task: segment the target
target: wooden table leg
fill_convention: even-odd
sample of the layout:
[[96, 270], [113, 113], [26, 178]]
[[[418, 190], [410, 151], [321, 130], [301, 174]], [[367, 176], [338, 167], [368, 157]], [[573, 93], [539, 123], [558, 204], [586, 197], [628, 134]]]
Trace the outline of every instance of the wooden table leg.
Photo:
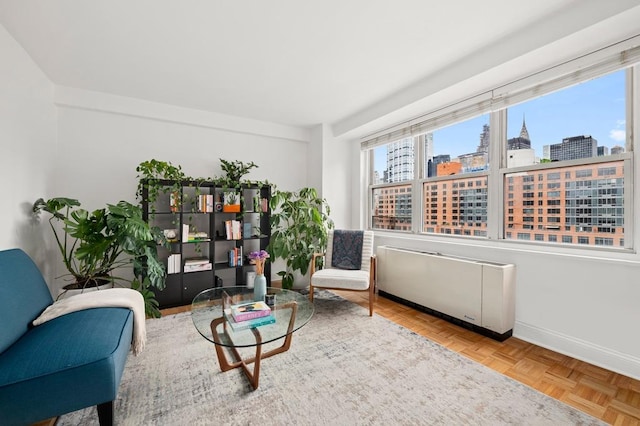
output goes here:
[[[211, 328], [217, 356], [221, 371], [225, 372], [237, 368], [242, 368], [254, 390], [258, 388], [261, 359], [267, 358], [276, 354], [287, 351], [291, 345], [293, 325], [295, 324], [295, 317], [297, 310], [297, 302], [290, 302], [274, 309], [285, 309], [290, 308], [292, 311], [286, 336], [285, 335], [283, 345], [262, 354], [262, 339], [258, 328], [251, 329], [256, 339], [256, 349], [255, 356], [243, 360], [236, 347], [229, 346], [236, 360], [235, 362], [229, 362], [225, 353], [217, 328], [220, 323], [224, 325], [225, 317], [215, 318], [211, 323]], [[248, 365], [254, 363], [253, 373], [249, 370]]]

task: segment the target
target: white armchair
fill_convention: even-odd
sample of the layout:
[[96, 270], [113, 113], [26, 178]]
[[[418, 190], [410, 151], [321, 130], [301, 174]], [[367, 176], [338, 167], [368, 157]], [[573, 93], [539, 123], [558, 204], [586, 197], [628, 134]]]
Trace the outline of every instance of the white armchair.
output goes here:
[[[310, 267], [310, 281], [309, 298], [313, 302], [314, 288], [368, 292], [369, 304], [369, 315], [372, 317], [375, 285], [376, 260], [373, 250], [373, 242], [374, 236], [372, 231], [361, 231], [329, 230], [327, 248], [326, 253], [317, 253], [313, 255]], [[323, 255], [325, 259], [323, 269], [315, 270], [316, 259]]]

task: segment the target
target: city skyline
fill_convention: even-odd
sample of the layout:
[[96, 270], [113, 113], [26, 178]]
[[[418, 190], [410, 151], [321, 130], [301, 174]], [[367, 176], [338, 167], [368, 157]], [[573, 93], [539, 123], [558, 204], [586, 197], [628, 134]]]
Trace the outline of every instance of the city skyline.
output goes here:
[[[543, 146], [560, 143], [565, 138], [581, 135], [589, 135], [596, 139], [598, 146], [606, 146], [610, 149], [617, 145], [625, 147], [625, 71], [621, 70], [520, 104], [509, 107], [507, 121], [507, 139], [517, 137], [520, 133], [524, 117], [536, 157], [542, 158]], [[480, 140], [483, 125], [489, 124], [489, 113], [484, 115], [434, 131], [433, 135], [434, 155], [450, 155], [452, 159], [458, 156], [475, 152]], [[381, 176], [386, 168], [386, 147], [376, 147], [374, 168]]]

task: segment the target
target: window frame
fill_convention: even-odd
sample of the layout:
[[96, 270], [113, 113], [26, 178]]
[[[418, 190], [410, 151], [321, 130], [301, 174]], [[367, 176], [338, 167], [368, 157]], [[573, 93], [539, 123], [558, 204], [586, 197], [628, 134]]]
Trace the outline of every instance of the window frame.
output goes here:
[[[634, 125], [640, 101], [640, 90], [638, 84], [640, 73], [640, 46], [621, 51], [619, 46], [613, 45], [593, 53], [562, 64], [556, 67], [499, 87], [397, 126], [391, 132], [370, 138], [360, 144], [362, 149], [370, 153], [364, 156], [369, 173], [363, 187], [367, 190], [366, 227], [375, 231], [382, 230], [373, 227], [373, 194], [375, 189], [390, 186], [411, 185], [412, 209], [412, 222], [411, 231], [390, 231], [406, 234], [441, 236], [448, 238], [471, 238], [523, 244], [537, 244], [556, 247], [599, 250], [634, 250], [634, 227]], [[624, 247], [601, 245], [568, 244], [557, 242], [525, 241], [506, 237], [507, 231], [504, 226], [504, 212], [508, 208], [505, 202], [505, 175], [512, 173], [539, 170], [564, 166], [586, 165], [623, 160], [624, 168]], [[625, 153], [621, 154], [507, 168], [507, 109], [511, 106], [600, 77], [606, 74], [625, 69], [626, 121]], [[444, 234], [426, 231], [423, 185], [442, 180], [451, 180], [451, 176], [424, 177], [423, 168], [425, 154], [422, 144], [416, 142], [421, 134], [434, 132], [441, 128], [460, 123], [484, 114], [489, 114], [489, 124], [491, 128], [489, 151], [490, 164], [488, 170], [457, 175], [460, 179], [475, 176], [487, 176], [487, 210], [486, 237], [482, 237], [461, 233]], [[387, 183], [373, 184], [373, 148], [393, 142], [395, 135], [399, 138], [411, 135], [414, 139], [414, 179], [400, 183]], [[535, 85], [526, 80], [538, 80]], [[540, 74], [551, 74], [542, 79]]]

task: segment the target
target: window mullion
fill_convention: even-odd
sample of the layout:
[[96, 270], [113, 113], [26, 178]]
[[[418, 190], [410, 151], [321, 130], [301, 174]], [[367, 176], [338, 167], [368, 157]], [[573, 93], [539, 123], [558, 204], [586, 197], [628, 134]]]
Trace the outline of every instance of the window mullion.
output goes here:
[[491, 163], [489, 168], [487, 202], [487, 238], [495, 240], [503, 238], [504, 204], [503, 185], [504, 180], [501, 171], [505, 162], [506, 150], [506, 110], [501, 110], [490, 113], [490, 155]]
[[425, 154], [423, 137], [418, 136], [414, 136], [414, 178], [412, 184], [411, 201], [412, 199], [412, 233], [420, 233], [422, 230], [424, 202], [420, 188], [420, 180], [422, 176], [422, 172]]

